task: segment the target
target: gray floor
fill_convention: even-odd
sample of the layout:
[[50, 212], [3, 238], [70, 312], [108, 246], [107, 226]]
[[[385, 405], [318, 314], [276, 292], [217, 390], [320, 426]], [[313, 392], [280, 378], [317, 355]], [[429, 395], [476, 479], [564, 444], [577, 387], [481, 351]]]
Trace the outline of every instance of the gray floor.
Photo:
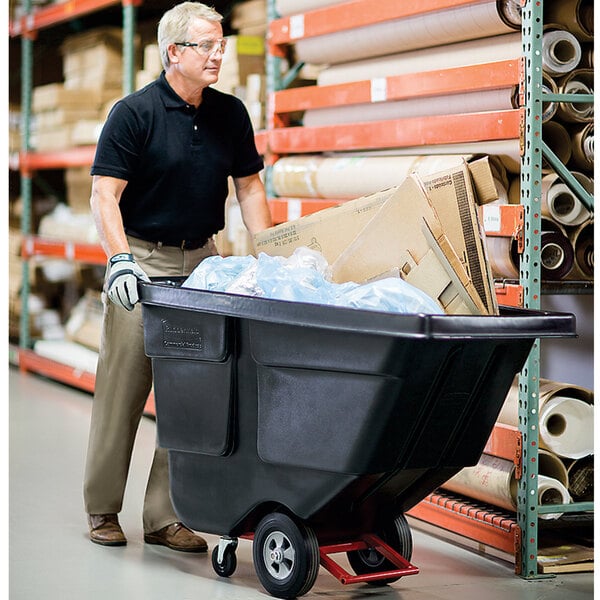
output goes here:
[[[252, 563], [250, 542], [242, 540], [238, 552], [238, 569], [230, 579], [221, 579], [214, 573], [208, 556], [187, 555], [159, 547], [143, 545], [140, 519], [142, 497], [156, 427], [151, 419], [144, 418], [138, 438], [121, 522], [129, 539], [127, 547], [105, 548], [88, 541], [81, 495], [81, 482], [91, 407], [90, 395], [31, 374], [23, 374], [11, 366], [9, 370], [9, 477], [9, 599], [14, 600], [185, 600], [255, 600], [269, 598], [257, 580]], [[419, 575], [406, 577], [386, 588], [375, 588], [364, 585], [344, 586], [323, 569], [306, 599], [353, 600], [380, 598], [402, 600], [456, 599], [467, 600], [580, 600], [593, 598], [593, 573], [562, 575], [550, 579], [527, 581], [515, 576], [511, 563], [481, 555], [414, 528], [414, 550], [412, 562], [420, 568]], [[217, 537], [207, 536], [212, 549]]]

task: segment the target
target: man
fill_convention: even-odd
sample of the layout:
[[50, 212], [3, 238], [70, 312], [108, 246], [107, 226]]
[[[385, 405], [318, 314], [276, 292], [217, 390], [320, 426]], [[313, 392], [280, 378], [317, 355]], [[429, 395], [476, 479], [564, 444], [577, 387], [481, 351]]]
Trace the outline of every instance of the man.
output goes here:
[[[152, 383], [151, 363], [144, 353], [141, 308], [138, 303], [137, 282], [155, 276], [188, 275], [205, 257], [218, 254], [212, 236], [224, 226], [224, 205], [228, 190], [227, 176], [232, 176], [244, 223], [251, 235], [272, 225], [261, 176], [263, 162], [255, 147], [252, 125], [240, 99], [208, 87], [217, 81], [225, 46], [220, 13], [198, 2], [183, 2], [163, 14], [158, 27], [158, 41], [164, 71], [155, 82], [117, 102], [103, 127], [91, 172], [93, 176], [91, 206], [103, 249], [109, 258], [105, 282], [106, 300], [84, 483], [84, 498], [92, 542], [110, 546], [127, 544], [119, 519], [135, 436]], [[166, 450], [156, 448], [143, 503], [144, 542], [189, 552], [206, 552], [206, 541], [179, 522], [170, 501]]]

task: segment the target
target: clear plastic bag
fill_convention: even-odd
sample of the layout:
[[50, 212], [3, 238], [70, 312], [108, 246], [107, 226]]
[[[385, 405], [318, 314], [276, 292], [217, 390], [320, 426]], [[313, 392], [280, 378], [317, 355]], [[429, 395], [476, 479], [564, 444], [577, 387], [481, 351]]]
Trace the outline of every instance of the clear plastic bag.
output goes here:
[[330, 267], [322, 254], [306, 247], [300, 247], [288, 258], [260, 253], [257, 259], [251, 256], [210, 257], [201, 262], [184, 283], [184, 287], [264, 297], [289, 301], [315, 303], [370, 310], [411, 314], [417, 313], [442, 314], [443, 310], [427, 294], [400, 278], [391, 277], [363, 284], [351, 282], [340, 284], [330, 282]]

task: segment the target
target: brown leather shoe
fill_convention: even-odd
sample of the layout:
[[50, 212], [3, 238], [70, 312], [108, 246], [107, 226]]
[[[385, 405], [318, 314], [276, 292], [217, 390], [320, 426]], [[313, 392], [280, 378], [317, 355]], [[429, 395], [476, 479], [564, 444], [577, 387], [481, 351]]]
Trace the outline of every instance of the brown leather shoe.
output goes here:
[[127, 543], [126, 538], [119, 524], [117, 514], [101, 514], [99, 515], [88, 515], [88, 520], [90, 531], [90, 538], [92, 542], [107, 546], [121, 546]]
[[175, 522], [155, 532], [149, 533], [144, 535], [144, 541], [149, 544], [164, 545], [171, 549], [184, 552], [206, 552], [208, 548], [207, 542], [200, 536], [196, 534], [179, 522]]

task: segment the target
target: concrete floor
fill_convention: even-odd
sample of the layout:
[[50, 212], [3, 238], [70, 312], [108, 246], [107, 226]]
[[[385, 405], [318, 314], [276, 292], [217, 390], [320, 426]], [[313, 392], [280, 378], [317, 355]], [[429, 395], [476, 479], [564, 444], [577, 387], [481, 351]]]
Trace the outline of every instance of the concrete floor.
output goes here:
[[[257, 579], [252, 562], [250, 542], [241, 539], [237, 554], [238, 567], [231, 579], [220, 578], [213, 572], [209, 555], [188, 555], [160, 547], [145, 545], [142, 540], [141, 504], [155, 433], [155, 423], [150, 419], [143, 419], [136, 444], [121, 522], [129, 541], [126, 547], [107, 548], [93, 544], [88, 539], [82, 496], [82, 478], [92, 400], [90, 395], [33, 374], [25, 374], [9, 367], [9, 540], [8, 583], [10, 600], [256, 600], [269, 598]], [[567, 574], [541, 580], [527, 581], [515, 576], [513, 564], [496, 558], [487, 557], [413, 527], [414, 550], [411, 562], [421, 569], [418, 575], [405, 577], [388, 587], [376, 588], [361, 584], [344, 586], [322, 568], [313, 589], [303, 597], [309, 600], [371, 600], [375, 598], [390, 600], [587, 600], [593, 598], [594, 578], [592, 573]], [[218, 539], [213, 536], [207, 536], [211, 550]]]

